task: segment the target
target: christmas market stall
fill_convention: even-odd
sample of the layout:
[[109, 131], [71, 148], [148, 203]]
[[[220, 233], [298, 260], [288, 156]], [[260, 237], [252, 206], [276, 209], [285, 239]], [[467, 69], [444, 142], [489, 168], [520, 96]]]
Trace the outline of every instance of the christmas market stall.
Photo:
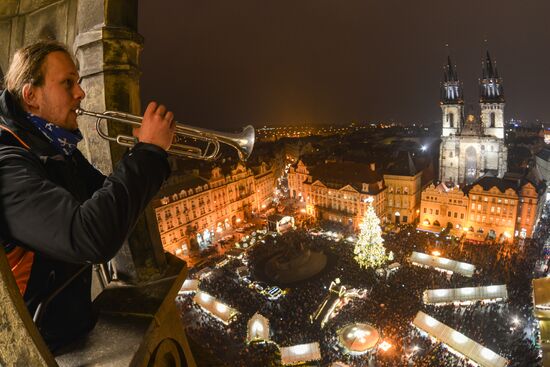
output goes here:
[[543, 366], [550, 366], [550, 277], [543, 277], [545, 278], [533, 279], [532, 281], [533, 293], [534, 315], [538, 321], [539, 331], [539, 342], [541, 346], [543, 362]]
[[200, 281], [197, 279], [186, 279], [183, 284], [178, 294], [181, 295], [197, 292], [199, 288]]
[[320, 348], [318, 341], [313, 343], [303, 344], [280, 348], [281, 360], [283, 365], [294, 365], [322, 359], [321, 358]]
[[203, 310], [211, 315], [215, 318], [219, 320], [227, 326], [238, 313], [238, 311], [230, 307], [219, 301], [212, 296], [206, 293], [201, 291], [197, 291], [196, 295], [194, 296], [193, 301], [200, 306]]
[[436, 341], [445, 344], [449, 351], [474, 363], [482, 367], [504, 367], [508, 365], [508, 360], [497, 354], [491, 350], [481, 345], [459, 332], [451, 328], [439, 321], [419, 310], [412, 324], [421, 331], [427, 334]]
[[269, 341], [269, 320], [257, 312], [257, 313], [252, 316], [248, 323], [247, 332], [247, 342], [265, 341]]
[[429, 267], [434, 268], [434, 269], [452, 274], [453, 273], [457, 273], [467, 277], [472, 277], [475, 271], [475, 265], [467, 263], [457, 261], [437, 256], [430, 255], [423, 253], [413, 251], [409, 259], [411, 263], [418, 266]]
[[453, 304], [457, 303], [462, 304], [470, 304], [478, 301], [491, 302], [503, 301], [507, 300], [508, 296], [506, 285], [491, 285], [491, 286], [444, 289], [433, 289], [424, 291], [423, 296], [423, 300], [425, 304], [443, 305], [448, 304]]

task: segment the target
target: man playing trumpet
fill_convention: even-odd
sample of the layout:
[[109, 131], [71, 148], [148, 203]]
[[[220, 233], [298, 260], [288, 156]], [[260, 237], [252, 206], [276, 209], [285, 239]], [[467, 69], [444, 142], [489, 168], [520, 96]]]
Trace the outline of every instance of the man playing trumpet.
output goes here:
[[[20, 291], [31, 314], [45, 297], [69, 279], [85, 264], [106, 262], [116, 254], [148, 203], [169, 175], [170, 171], [166, 153], [173, 141], [175, 125], [172, 112], [153, 102], [148, 105], [141, 126], [133, 131], [138, 142], [122, 159], [107, 178], [88, 163], [76, 146], [82, 137], [78, 129], [76, 110], [86, 95], [79, 84], [79, 74], [72, 58], [65, 46], [53, 41], [40, 41], [17, 51], [5, 76], [4, 89], [0, 95], [0, 238]], [[88, 267], [54, 298], [45, 310], [38, 327], [47, 344], [53, 351], [91, 330], [95, 323], [90, 297], [91, 267]]]

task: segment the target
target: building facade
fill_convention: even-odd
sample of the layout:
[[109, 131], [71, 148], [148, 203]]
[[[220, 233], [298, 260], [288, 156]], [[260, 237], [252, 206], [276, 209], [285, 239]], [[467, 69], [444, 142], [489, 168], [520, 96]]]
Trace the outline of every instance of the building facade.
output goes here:
[[504, 143], [504, 111], [505, 103], [502, 82], [495, 64], [494, 64], [488, 52], [483, 64], [482, 77], [479, 82], [480, 92], [480, 108], [481, 112], [478, 118], [471, 114], [465, 116], [462, 85], [458, 78], [456, 70], [449, 59], [444, 72], [444, 80], [441, 87], [442, 133], [440, 149], [440, 181], [454, 185], [470, 184], [485, 173], [490, 171], [502, 178], [507, 169], [507, 149]]
[[388, 222], [396, 224], [406, 224], [415, 223], [419, 217], [420, 209], [422, 186], [421, 182], [422, 176], [422, 171], [417, 170], [409, 153], [404, 157], [393, 163], [387, 168], [383, 176], [387, 189], [386, 197], [387, 201], [386, 206], [386, 217]]
[[[302, 160], [298, 160], [296, 164], [290, 166], [288, 174], [288, 182], [290, 193], [290, 197], [296, 199], [301, 199], [305, 198], [306, 188], [307, 180], [308, 182], [309, 172], [308, 168]], [[307, 189], [310, 189], [310, 186], [307, 186]]]
[[260, 211], [264, 209], [271, 204], [273, 198], [275, 187], [275, 175], [274, 170], [270, 167], [263, 161], [259, 166], [255, 167], [251, 167], [254, 174], [254, 180], [256, 200], [255, 205], [256, 203], [255, 211]]
[[386, 187], [383, 176], [374, 163], [370, 164], [363, 164], [351, 162], [333, 163], [321, 163], [309, 168], [301, 161], [299, 161], [289, 169], [288, 178], [290, 192], [305, 203], [306, 212], [318, 220], [327, 220], [341, 223], [356, 230], [361, 222], [371, 199], [376, 213], [383, 221], [386, 214]]
[[536, 154], [535, 158], [536, 162], [536, 166], [540, 173], [542, 177], [546, 182], [547, 186], [547, 198], [550, 191], [548, 186], [550, 183], [550, 149], [544, 148]]
[[454, 230], [455, 233], [460, 233], [463, 224], [467, 217], [468, 203], [468, 199], [464, 192], [456, 186], [450, 188], [441, 183], [437, 186], [432, 184], [423, 191], [421, 197], [419, 229], [438, 232], [443, 228], [447, 227]]
[[237, 227], [243, 221], [249, 218], [256, 212], [262, 210], [262, 205], [266, 205], [275, 189], [275, 179], [272, 171], [265, 163], [253, 169], [246, 167], [243, 163], [239, 163], [224, 174], [220, 167], [214, 167], [209, 174], [209, 178], [201, 177], [197, 171], [192, 174], [185, 175], [178, 185], [179, 191], [153, 201], [158, 225], [164, 249], [173, 253], [187, 252], [193, 246], [204, 247], [211, 242], [216, 235], [223, 235], [224, 231]]
[[499, 178], [486, 176], [461, 189], [457, 186], [449, 188], [442, 184], [432, 185], [423, 191], [421, 204], [419, 229], [438, 232], [445, 228], [449, 228], [453, 234], [464, 237], [468, 240], [480, 241], [493, 240], [500, 242], [513, 237], [527, 238], [532, 236], [543, 206], [546, 186], [544, 182], [524, 177], [511, 177]]

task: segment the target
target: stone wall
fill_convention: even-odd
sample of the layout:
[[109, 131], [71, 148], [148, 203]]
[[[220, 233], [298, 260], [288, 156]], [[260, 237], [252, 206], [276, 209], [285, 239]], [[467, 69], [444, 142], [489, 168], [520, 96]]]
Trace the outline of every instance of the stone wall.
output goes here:
[[53, 38], [65, 43], [71, 48], [76, 34], [77, 10], [77, 0], [1, 0], [0, 5], [0, 45], [0, 68], [5, 71], [15, 51], [19, 48], [39, 38]]

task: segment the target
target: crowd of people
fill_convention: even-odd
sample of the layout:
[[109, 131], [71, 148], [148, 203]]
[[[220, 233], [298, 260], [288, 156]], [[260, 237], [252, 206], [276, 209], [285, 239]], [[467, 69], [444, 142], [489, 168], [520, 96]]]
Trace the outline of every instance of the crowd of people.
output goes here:
[[[400, 232], [385, 235], [386, 250], [394, 252], [395, 260], [401, 264], [398, 270], [387, 275], [360, 268], [353, 257], [353, 245], [343, 240], [310, 235], [306, 232], [292, 231], [277, 237], [266, 236], [265, 243], [259, 243], [248, 251], [246, 256], [251, 278], [263, 280], [261, 266], [266, 258], [283, 249], [286, 243], [295, 243], [297, 238], [315, 250], [324, 252], [329, 258], [326, 268], [311, 279], [289, 286], [287, 295], [272, 301], [248, 286], [237, 274], [236, 269], [244, 265], [241, 260], [233, 260], [201, 280], [200, 288], [239, 311], [239, 315], [228, 325], [223, 324], [201, 310], [189, 296], [179, 299], [188, 336], [198, 348], [204, 348], [212, 360], [206, 365], [235, 366], [275, 366], [281, 364], [279, 348], [306, 343], [319, 342], [322, 359], [316, 362], [323, 367], [337, 361], [353, 366], [415, 366], [426, 367], [467, 366], [469, 362], [452, 354], [443, 344], [432, 341], [411, 324], [418, 311], [422, 311], [455, 329], [510, 361], [510, 366], [536, 366], [540, 364], [537, 329], [534, 322], [531, 289], [531, 279], [544, 275], [535, 273], [535, 263], [540, 259], [542, 248], [547, 240], [550, 219], [543, 217], [533, 238], [512, 243], [487, 245], [461, 242], [454, 238], [417, 231], [412, 227], [403, 227]], [[504, 302], [490, 303], [479, 302], [465, 306], [450, 305], [442, 306], [425, 305], [422, 300], [422, 293], [428, 289], [467, 287], [506, 284], [509, 298]], [[340, 329], [355, 321], [372, 324], [380, 333], [382, 339], [392, 345], [386, 352], [379, 349], [362, 355], [350, 355], [339, 343], [337, 334]], [[329, 285], [336, 277], [348, 288], [366, 289], [367, 297], [349, 298], [323, 328], [310, 320], [327, 294]], [[445, 257], [474, 264], [476, 273], [470, 278], [455, 274], [451, 276], [433, 269], [415, 266], [407, 260], [413, 250], [428, 253], [436, 249]], [[266, 343], [247, 343], [247, 322], [258, 311], [270, 322], [270, 340]]]

